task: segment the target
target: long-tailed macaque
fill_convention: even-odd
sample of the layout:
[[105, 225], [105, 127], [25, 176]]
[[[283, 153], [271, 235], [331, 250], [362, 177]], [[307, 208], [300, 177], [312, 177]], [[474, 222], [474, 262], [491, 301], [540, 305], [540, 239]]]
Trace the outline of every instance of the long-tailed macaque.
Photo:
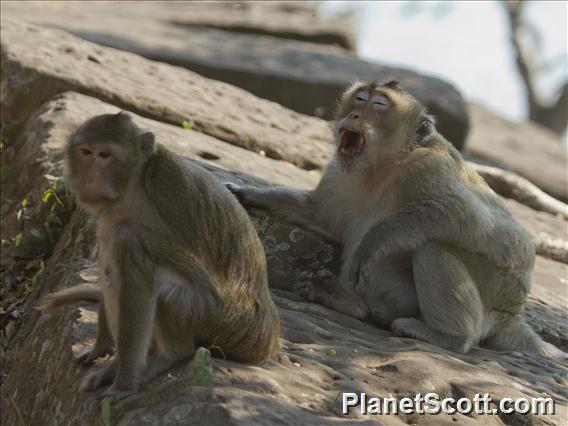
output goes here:
[[334, 129], [336, 152], [314, 191], [305, 191], [287, 188], [262, 188], [228, 185], [244, 204], [269, 210], [278, 216], [301, 225], [320, 228], [344, 244], [342, 269], [338, 278], [325, 270], [301, 282], [301, 290], [308, 299], [360, 319], [368, 318], [399, 335], [417, 338], [463, 354], [479, 342], [493, 349], [528, 351], [557, 356], [561, 351], [544, 341], [526, 324], [523, 314], [534, 261], [534, 248], [527, 232], [514, 220], [498, 197], [475, 172], [468, 167], [457, 150], [436, 131], [433, 120], [418, 101], [392, 81], [387, 83], [353, 84], [343, 95], [337, 111]]
[[[116, 350], [115, 356], [101, 367], [88, 375], [80, 387], [88, 392], [113, 381], [110, 392], [135, 390], [143, 379], [147, 381], [182, 360], [191, 358], [198, 345], [218, 347], [227, 357], [237, 361], [254, 362], [270, 357], [279, 345], [279, 317], [268, 288], [265, 255], [260, 241], [245, 211], [230, 192], [213, 176], [199, 166], [188, 164], [156, 143], [152, 133], [140, 130], [126, 113], [100, 115], [86, 121], [71, 137], [67, 146], [68, 184], [82, 206], [97, 217], [100, 273], [103, 280], [96, 345], [79, 358], [85, 364]], [[40, 303], [40, 308], [48, 309], [75, 301], [100, 297], [95, 288], [83, 285], [49, 295]]]

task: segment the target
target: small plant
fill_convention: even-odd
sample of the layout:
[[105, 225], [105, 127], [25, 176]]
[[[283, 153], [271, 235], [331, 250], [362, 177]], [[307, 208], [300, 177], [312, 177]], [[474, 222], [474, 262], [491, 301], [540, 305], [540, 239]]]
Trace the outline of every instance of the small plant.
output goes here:
[[191, 380], [191, 384], [194, 386], [205, 387], [209, 387], [209, 388], [213, 386], [213, 379], [212, 360], [211, 353], [208, 349], [203, 347], [199, 347], [196, 351], [193, 362], [193, 370]]
[[[13, 328], [22, 314], [23, 305], [32, 289], [38, 284], [46, 267], [46, 263], [65, 225], [68, 221], [74, 208], [74, 200], [61, 181], [50, 182], [39, 197], [27, 197], [20, 201], [15, 212], [17, 230], [15, 235], [1, 240], [2, 251], [1, 280], [3, 284], [2, 291], [2, 299], [0, 307], [0, 330], [4, 332], [6, 327], [11, 323]], [[2, 342], [3, 349], [8, 342]]]
[[104, 426], [109, 426], [111, 425], [110, 418], [110, 414], [111, 406], [110, 401], [108, 398], [104, 398], [101, 402], [101, 424]]

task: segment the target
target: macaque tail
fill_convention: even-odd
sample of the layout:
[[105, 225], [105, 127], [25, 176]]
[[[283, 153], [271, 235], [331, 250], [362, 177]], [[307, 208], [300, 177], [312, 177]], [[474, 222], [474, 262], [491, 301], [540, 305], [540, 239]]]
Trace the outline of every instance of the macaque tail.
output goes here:
[[35, 307], [37, 309], [41, 311], [50, 311], [75, 303], [82, 301], [93, 301], [100, 302], [102, 292], [100, 286], [96, 284], [85, 283], [53, 293], [44, 296]]

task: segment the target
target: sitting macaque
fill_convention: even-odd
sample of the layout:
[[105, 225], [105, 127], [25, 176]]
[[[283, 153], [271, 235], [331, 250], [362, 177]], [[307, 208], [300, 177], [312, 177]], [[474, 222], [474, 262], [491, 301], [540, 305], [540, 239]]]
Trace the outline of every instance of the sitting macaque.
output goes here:
[[135, 391], [142, 381], [147, 381], [184, 359], [190, 359], [198, 346], [216, 346], [229, 359], [246, 362], [256, 362], [270, 357], [279, 346], [279, 317], [268, 288], [265, 253], [256, 232], [245, 211], [230, 192], [211, 174], [196, 164], [190, 164], [156, 143], [153, 133], [140, 130], [126, 113], [100, 115], [86, 121], [71, 137], [67, 146], [68, 186], [76, 196], [79, 204], [97, 218], [101, 290], [85, 284], [46, 296], [39, 308], [50, 309], [82, 299], [101, 298], [96, 345], [79, 358], [86, 365], [99, 357], [116, 352], [115, 356], [86, 377], [81, 387], [87, 392], [112, 382], [110, 392]]
[[481, 344], [499, 350], [518, 350], [557, 356], [563, 352], [542, 340], [525, 322], [524, 312], [535, 255], [530, 236], [512, 217], [502, 202], [477, 173], [469, 168], [457, 150], [436, 131], [434, 123], [421, 104], [394, 81], [383, 84], [355, 84], [344, 93], [337, 111], [334, 129], [336, 150], [317, 187], [312, 192], [281, 187], [271, 188], [227, 185], [245, 205], [266, 209], [279, 217], [302, 226], [321, 229], [343, 244], [342, 270], [338, 277], [325, 270], [301, 282], [300, 289], [307, 299], [360, 319], [367, 318], [399, 335], [417, 338], [454, 351], [465, 353], [474, 345]]

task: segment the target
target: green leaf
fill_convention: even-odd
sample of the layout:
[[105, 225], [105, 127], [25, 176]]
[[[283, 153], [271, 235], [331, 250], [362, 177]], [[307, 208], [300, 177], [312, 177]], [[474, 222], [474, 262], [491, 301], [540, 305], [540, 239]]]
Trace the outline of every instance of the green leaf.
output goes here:
[[36, 228], [34, 228], [30, 230], [31, 235], [40, 240], [43, 240], [45, 237], [43, 233], [38, 229]]
[[20, 233], [14, 237], [14, 242], [16, 247], [18, 247], [21, 243], [23, 239], [23, 237], [21, 233]]
[[111, 425], [110, 420], [110, 401], [108, 398], [104, 398], [101, 402], [101, 422], [103, 426], [109, 426]]
[[50, 189], [49, 189], [45, 191], [42, 196], [42, 199], [44, 203], [47, 203], [53, 194], [53, 191]]
[[189, 121], [185, 120], [184, 120], [182, 124], [182, 127], [187, 130], [192, 130], [193, 128], [192, 124]]
[[71, 193], [67, 193], [66, 196], [66, 202], [68, 207], [70, 208], [74, 207], [73, 206], [74, 201], [72, 196]]
[[61, 220], [57, 215], [53, 214], [51, 214], [48, 218], [48, 223], [53, 224], [60, 225], [58, 226], [63, 226], [63, 224]]
[[27, 199], [28, 198], [26, 198], [22, 200], [21, 203], [22, 207], [24, 207], [25, 208], [29, 203]]
[[336, 350], [332, 348], [333, 349], [329, 349], [326, 354], [331, 357], [335, 357], [337, 354]]
[[191, 384], [194, 386], [207, 387], [211, 388], [213, 385], [213, 374], [211, 353], [208, 349], [203, 347], [199, 347], [196, 352], [193, 362], [193, 370], [191, 380]]

